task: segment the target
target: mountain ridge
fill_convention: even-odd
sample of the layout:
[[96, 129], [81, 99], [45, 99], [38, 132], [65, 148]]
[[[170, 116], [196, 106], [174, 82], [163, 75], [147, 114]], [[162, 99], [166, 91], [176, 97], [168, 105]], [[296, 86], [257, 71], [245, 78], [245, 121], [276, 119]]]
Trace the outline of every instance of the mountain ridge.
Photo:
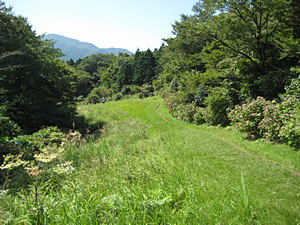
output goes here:
[[56, 34], [49, 34], [45, 35], [44, 39], [52, 40], [55, 42], [54, 46], [61, 49], [65, 56], [61, 57], [62, 60], [68, 60], [72, 59], [76, 61], [80, 58], [81, 58], [94, 54], [100, 53], [105, 54], [109, 54], [113, 53], [113, 54], [117, 55], [120, 53], [128, 53], [129, 55], [133, 54], [133, 53], [126, 49], [120, 48], [100, 48], [91, 43], [86, 42], [82, 42], [76, 39], [71, 38]]

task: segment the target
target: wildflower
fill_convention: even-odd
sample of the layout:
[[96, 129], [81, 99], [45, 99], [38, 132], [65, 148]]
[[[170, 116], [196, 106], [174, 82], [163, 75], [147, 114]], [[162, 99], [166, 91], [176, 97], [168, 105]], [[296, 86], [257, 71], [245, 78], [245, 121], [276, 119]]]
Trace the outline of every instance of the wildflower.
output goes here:
[[19, 145], [19, 141], [18, 143], [16, 140], [15, 145]]

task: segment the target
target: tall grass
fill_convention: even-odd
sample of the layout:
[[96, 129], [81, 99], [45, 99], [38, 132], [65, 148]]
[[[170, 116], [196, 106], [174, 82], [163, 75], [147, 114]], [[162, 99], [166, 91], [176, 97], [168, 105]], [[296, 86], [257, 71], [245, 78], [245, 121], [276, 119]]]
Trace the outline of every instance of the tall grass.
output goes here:
[[[300, 223], [299, 209], [300, 177], [274, 164], [282, 161], [273, 161], [280, 156], [266, 158], [268, 154], [262, 153], [261, 157], [255, 157], [240, 150], [237, 145], [247, 151], [260, 151], [268, 152], [273, 145], [265, 143], [251, 143], [249, 148], [244, 147], [244, 141], [238, 144], [239, 134], [221, 129], [193, 126], [172, 119], [163, 107], [156, 109], [160, 100], [146, 99], [148, 100], [126, 100], [114, 103], [107, 103], [100, 105], [82, 106], [78, 109], [92, 121], [103, 120], [106, 124], [100, 137], [89, 139], [79, 147], [69, 146], [65, 154], [66, 160], [72, 160], [76, 168], [72, 174], [66, 175], [54, 183], [54, 180], [42, 185], [39, 198], [43, 200], [42, 215], [37, 220], [33, 192], [23, 191], [13, 194], [6, 193], [0, 194], [0, 222], [10, 224], [174, 224], [295, 224]], [[173, 123], [169, 123], [160, 118], [160, 113]], [[292, 153], [285, 160], [291, 159], [299, 155]], [[226, 136], [226, 141], [218, 136]], [[287, 167], [291, 164], [287, 162], [283, 167]], [[280, 150], [285, 151], [286, 146]]]

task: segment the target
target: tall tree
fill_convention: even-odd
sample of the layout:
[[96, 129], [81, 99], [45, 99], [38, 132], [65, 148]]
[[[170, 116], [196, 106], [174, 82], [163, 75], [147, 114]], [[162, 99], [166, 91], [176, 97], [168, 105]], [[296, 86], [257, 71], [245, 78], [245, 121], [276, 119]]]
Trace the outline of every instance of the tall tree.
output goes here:
[[1, 57], [0, 74], [0, 104], [4, 109], [4, 114], [10, 117], [12, 121], [17, 123], [29, 133], [47, 125], [52, 125], [69, 126], [75, 113], [75, 107], [73, 103], [73, 97], [74, 85], [73, 87], [74, 74], [67, 64], [57, 58], [62, 55], [60, 50], [54, 48], [54, 44], [48, 41], [44, 41], [41, 36], [37, 36], [25, 18], [13, 14], [11, 8], [7, 8], [2, 1], [0, 3], [0, 53]]
[[168, 45], [164, 48], [161, 60], [163, 64], [163, 70], [160, 76], [160, 86], [168, 86], [161, 83], [174, 84], [175, 79], [179, 90], [198, 86], [202, 86], [209, 90], [220, 85], [229, 90], [230, 95], [235, 95], [235, 102], [243, 99], [260, 95], [270, 99], [276, 98], [280, 93], [284, 92], [284, 87], [297, 75], [290, 69], [297, 66], [300, 59], [300, 47], [297, 35], [299, 31], [297, 15], [298, 8], [295, 8], [297, 0], [246, 0], [242, 1], [232, 0], [201, 0], [193, 8], [195, 14], [190, 16], [183, 15], [180, 21], [173, 24], [173, 32], [176, 36], [172, 38], [165, 39]]
[[143, 52], [142, 52], [138, 49], [135, 54], [134, 61], [134, 66], [133, 83], [137, 85], [141, 85], [145, 83], [152, 83], [153, 80], [156, 74], [155, 73], [155, 68], [157, 64], [157, 63], [153, 54], [151, 50], [149, 49]]
[[287, 55], [283, 49], [293, 40], [292, 32], [288, 25], [290, 1], [282, 0], [247, 0], [243, 1], [229, 0], [216, 1], [210, 0], [204, 0], [196, 4], [199, 8], [214, 12], [214, 16], [210, 18], [207, 28], [214, 41], [221, 45], [231, 53], [231, 57], [235, 57], [237, 59], [242, 58], [247, 65], [248, 70], [243, 72], [250, 74], [249, 79], [246, 81], [251, 88], [252, 94], [264, 96], [268, 98], [272, 98], [277, 97], [277, 93], [284, 91], [284, 87], [292, 78], [289, 72], [289, 68], [296, 65], [299, 60], [299, 54]]

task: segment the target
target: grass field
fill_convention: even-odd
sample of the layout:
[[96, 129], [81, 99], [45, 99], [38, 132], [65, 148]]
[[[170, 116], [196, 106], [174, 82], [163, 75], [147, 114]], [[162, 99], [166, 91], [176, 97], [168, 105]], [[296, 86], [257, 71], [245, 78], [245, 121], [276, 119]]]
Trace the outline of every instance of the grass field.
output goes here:
[[[300, 153], [285, 145], [272, 144], [261, 141], [251, 142], [244, 139], [242, 134], [228, 128], [220, 128], [194, 125], [175, 120], [167, 111], [161, 99], [155, 97], [147, 99], [133, 99], [94, 105], [79, 106], [80, 113], [86, 116], [91, 123], [105, 123], [100, 137], [91, 138], [79, 147], [69, 147], [64, 155], [68, 160], [72, 160], [76, 169], [72, 174], [62, 178], [56, 188], [43, 192], [41, 187], [40, 196], [43, 200], [43, 217], [41, 223], [48, 224], [290, 224], [300, 224]], [[34, 224], [32, 213], [33, 197], [27, 192], [22, 192], [17, 196], [0, 195], [3, 223], [16, 224]]]

